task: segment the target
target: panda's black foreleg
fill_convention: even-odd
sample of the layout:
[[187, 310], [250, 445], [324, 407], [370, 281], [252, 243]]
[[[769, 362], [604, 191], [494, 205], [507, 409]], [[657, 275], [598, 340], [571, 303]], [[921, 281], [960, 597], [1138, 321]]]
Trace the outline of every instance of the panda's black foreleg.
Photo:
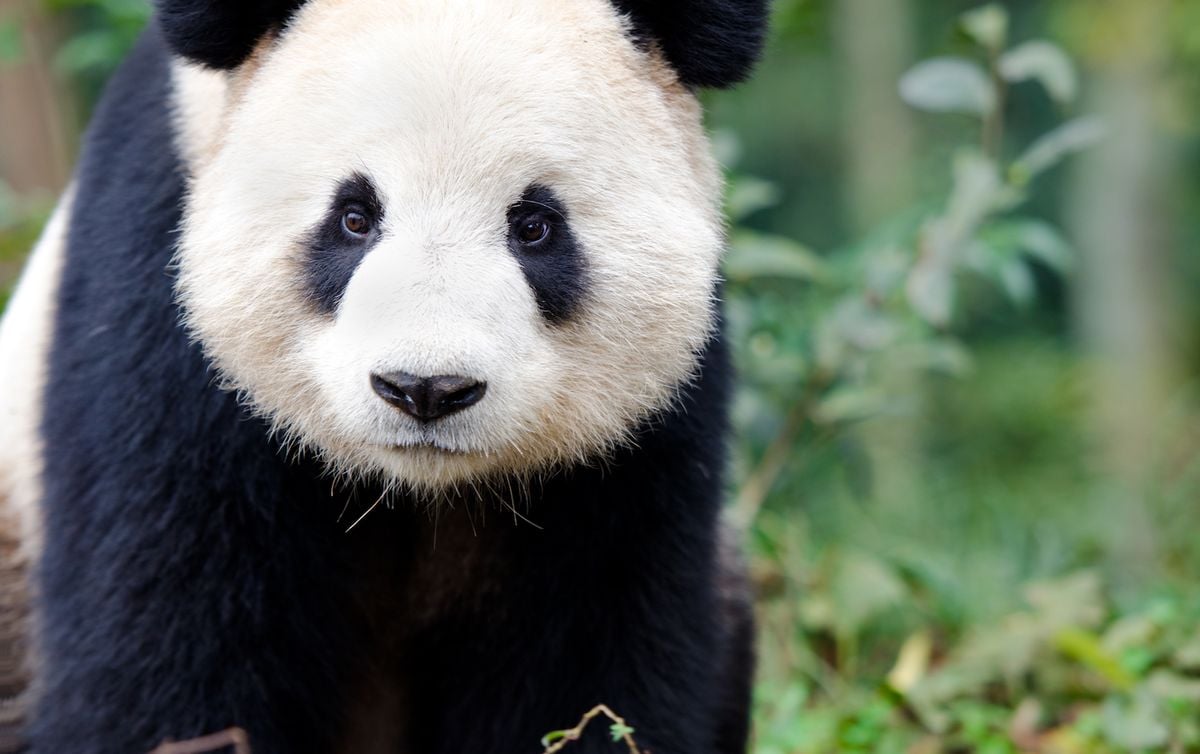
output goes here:
[[342, 530], [332, 526], [328, 483], [286, 461], [262, 423], [251, 420], [233, 396], [218, 390], [198, 347], [189, 342], [174, 302], [171, 262], [183, 198], [184, 176], [172, 143], [170, 59], [153, 25], [110, 83], [92, 124], [79, 168], [43, 399], [43, 555], [37, 572], [35, 644], [38, 697], [30, 729], [34, 754], [140, 754], [169, 738], [183, 740], [240, 725], [251, 733], [255, 754], [330, 752], [338, 727], [343, 674], [351, 671], [340, 595], [346, 580], [341, 557]]
[[347, 645], [346, 608], [330, 584], [347, 577], [334, 543], [312, 534], [322, 523], [304, 501], [280, 496], [273, 511], [256, 510], [255, 500], [231, 496], [223, 500], [199, 483], [195, 498], [165, 487], [160, 498], [144, 489], [130, 490], [124, 498], [96, 490], [96, 496], [54, 501], [47, 514], [47, 555], [41, 567], [39, 641], [40, 687], [31, 729], [32, 753], [110, 754], [147, 752], [165, 740], [186, 740], [237, 726], [247, 731], [255, 754], [327, 753], [334, 751], [343, 728], [345, 690], [354, 665], [354, 648]]
[[757, 657], [755, 647], [755, 625], [753, 609], [753, 593], [748, 572], [744, 563], [736, 552], [731, 553], [725, 547], [727, 554], [723, 559], [721, 579], [721, 609], [723, 633], [722, 646], [723, 654], [721, 676], [718, 685], [720, 697], [715, 751], [719, 754], [744, 754], [749, 737], [754, 675]]

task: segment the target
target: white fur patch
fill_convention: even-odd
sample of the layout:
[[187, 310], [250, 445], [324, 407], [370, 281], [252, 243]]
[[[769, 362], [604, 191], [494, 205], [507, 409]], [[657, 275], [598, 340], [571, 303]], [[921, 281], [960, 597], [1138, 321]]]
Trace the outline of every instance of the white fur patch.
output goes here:
[[43, 448], [39, 429], [49, 347], [51, 342], [73, 192], [69, 187], [35, 248], [0, 324], [0, 524], [7, 532], [12, 526], [18, 530], [25, 558], [33, 560], [41, 550], [42, 532], [40, 510]]
[[222, 132], [222, 119], [227, 111], [227, 74], [178, 60], [173, 67], [173, 112], [177, 146], [185, 163], [193, 169], [210, 159], [216, 151]]
[[[693, 371], [713, 324], [713, 293], [723, 241], [719, 174], [710, 156], [697, 101], [658, 59], [635, 48], [608, 0], [408, 0], [312, 0], [282, 37], [238, 73], [236, 96], [207, 95], [227, 111], [209, 123], [220, 134], [184, 133], [193, 174], [179, 257], [178, 293], [191, 329], [228, 382], [295, 440], [320, 450], [335, 468], [348, 474], [371, 473], [418, 487], [433, 488], [503, 473], [538, 472], [559, 463], [594, 460], [626, 438], [638, 422], [668, 405]], [[532, 183], [549, 187], [565, 205], [589, 270], [589, 291], [570, 323], [549, 326], [506, 243], [506, 210]], [[303, 239], [327, 214], [338, 184], [356, 171], [370, 177], [381, 193], [386, 217], [380, 241], [361, 263], [335, 316], [320, 315], [306, 296]], [[421, 375], [464, 374], [488, 383], [481, 403], [425, 428], [386, 404], [370, 389], [369, 374], [394, 369]]]

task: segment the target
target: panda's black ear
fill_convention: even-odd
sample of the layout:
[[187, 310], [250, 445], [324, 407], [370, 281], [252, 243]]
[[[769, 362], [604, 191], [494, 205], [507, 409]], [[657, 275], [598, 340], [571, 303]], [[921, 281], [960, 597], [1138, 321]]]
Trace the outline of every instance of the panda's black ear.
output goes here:
[[639, 39], [655, 41], [685, 84], [697, 87], [727, 87], [747, 77], [760, 55], [766, 32], [769, 13], [769, 0], [612, 0], [619, 10], [629, 15]]
[[263, 36], [282, 27], [296, 10], [303, 4], [304, 0], [158, 0], [157, 5], [159, 22], [168, 43], [176, 53], [196, 62], [218, 69], [233, 69], [246, 59]]

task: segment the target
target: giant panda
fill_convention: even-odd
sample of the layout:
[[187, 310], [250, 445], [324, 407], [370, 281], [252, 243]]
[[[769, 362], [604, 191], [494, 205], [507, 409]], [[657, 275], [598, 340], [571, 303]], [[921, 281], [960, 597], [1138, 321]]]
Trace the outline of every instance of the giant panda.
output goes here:
[[[20, 744], [36, 754], [131, 754], [239, 725], [257, 754], [527, 752], [601, 702], [628, 718], [640, 746], [657, 754], [729, 754], [745, 750], [752, 659], [750, 613], [720, 518], [731, 373], [720, 321], [721, 179], [704, 133], [697, 90], [741, 81], [759, 55], [767, 13], [764, 0], [160, 0], [155, 19], [112, 80], [93, 120], [77, 171], [31, 260], [0, 329], [0, 577], [32, 573], [32, 588], [6, 590], [0, 648], [29, 658], [0, 668], [25, 689]], [[601, 730], [573, 744], [575, 753], [608, 751], [612, 744]]]

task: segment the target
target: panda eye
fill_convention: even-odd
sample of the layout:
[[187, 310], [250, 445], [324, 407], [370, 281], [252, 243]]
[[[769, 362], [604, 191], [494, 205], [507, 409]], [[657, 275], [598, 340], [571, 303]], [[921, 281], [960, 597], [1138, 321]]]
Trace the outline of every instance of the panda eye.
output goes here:
[[524, 246], [536, 246], [545, 242], [551, 235], [552, 227], [548, 219], [536, 214], [523, 216], [513, 225], [513, 233], [517, 241]]
[[360, 237], [368, 235], [372, 229], [372, 222], [365, 213], [357, 208], [349, 208], [343, 213], [341, 221], [343, 229], [348, 233], [354, 236]]

